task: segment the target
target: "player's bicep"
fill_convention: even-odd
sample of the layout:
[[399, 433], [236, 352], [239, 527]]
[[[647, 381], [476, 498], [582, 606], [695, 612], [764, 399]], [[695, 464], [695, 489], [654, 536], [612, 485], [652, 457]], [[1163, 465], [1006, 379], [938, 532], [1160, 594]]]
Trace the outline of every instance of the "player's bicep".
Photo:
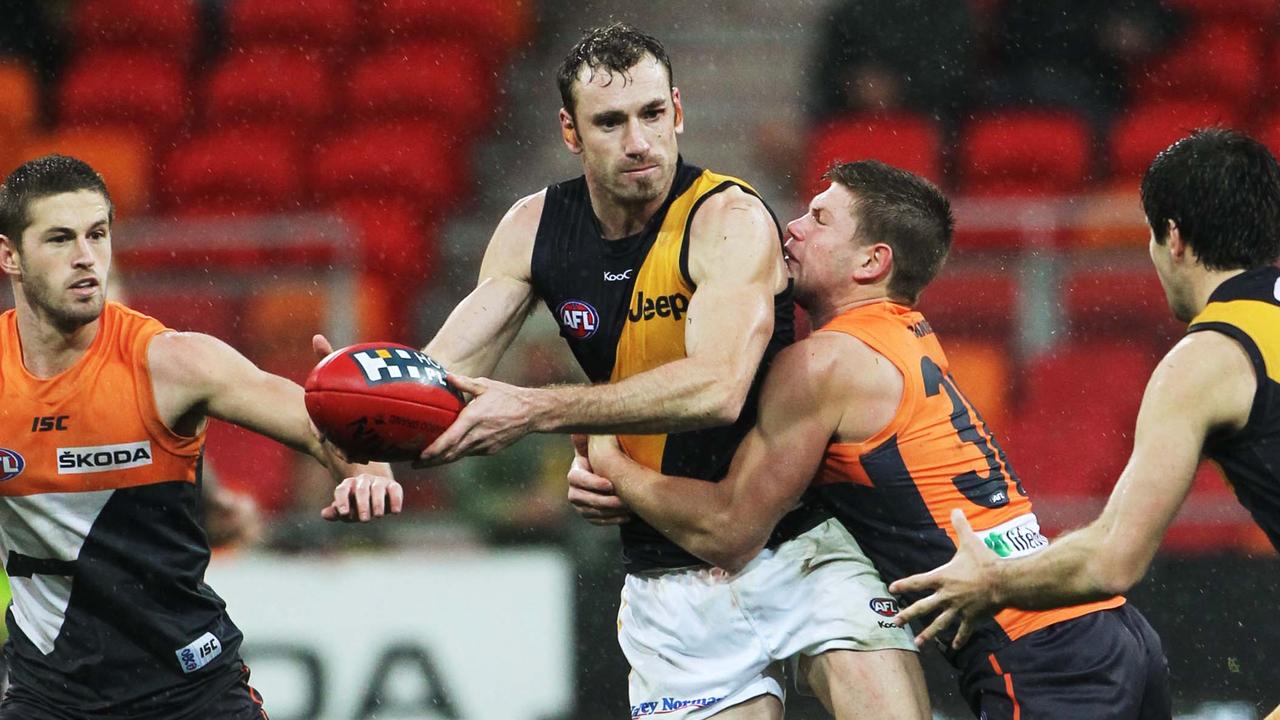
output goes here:
[[157, 405], [165, 422], [171, 427], [191, 420], [193, 416], [210, 417], [229, 422], [266, 436], [300, 450], [311, 451], [315, 442], [310, 433], [301, 387], [289, 380], [263, 371], [231, 346], [216, 338], [198, 333], [171, 333], [159, 336], [152, 343], [149, 354]]

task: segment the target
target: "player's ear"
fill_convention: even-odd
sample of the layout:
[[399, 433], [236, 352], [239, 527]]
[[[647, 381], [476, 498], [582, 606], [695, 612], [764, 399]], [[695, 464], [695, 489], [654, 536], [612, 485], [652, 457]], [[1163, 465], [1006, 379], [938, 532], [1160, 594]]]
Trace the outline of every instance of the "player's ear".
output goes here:
[[1187, 257], [1188, 253], [1192, 252], [1186, 241], [1181, 235], [1180, 230], [1177, 225], [1173, 220], [1169, 220], [1166, 238], [1166, 243], [1173, 258], [1180, 261]]
[[559, 119], [562, 137], [565, 144], [571, 153], [575, 154], [581, 154], [583, 150], [580, 138], [577, 132], [572, 115], [566, 109], [561, 108], [559, 112]]
[[860, 284], [872, 284], [886, 279], [892, 270], [893, 262], [893, 252], [891, 247], [884, 243], [874, 243], [864, 248], [861, 262], [854, 268], [853, 279]]
[[674, 119], [674, 129], [677, 134], [683, 133], [684, 128], [684, 118], [682, 102], [680, 92], [678, 87], [672, 87], [672, 95]]
[[6, 236], [0, 234], [0, 271], [12, 276], [16, 276], [20, 275], [20, 257], [16, 245]]

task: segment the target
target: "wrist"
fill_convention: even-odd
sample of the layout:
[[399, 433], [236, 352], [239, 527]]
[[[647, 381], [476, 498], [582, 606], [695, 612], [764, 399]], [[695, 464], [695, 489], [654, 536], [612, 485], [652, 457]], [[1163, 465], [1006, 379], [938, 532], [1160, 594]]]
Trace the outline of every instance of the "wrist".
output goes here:
[[527, 424], [529, 432], [555, 432], [561, 428], [559, 412], [564, 404], [562, 400], [556, 397], [556, 393], [550, 389], [544, 388], [532, 388], [526, 390]]

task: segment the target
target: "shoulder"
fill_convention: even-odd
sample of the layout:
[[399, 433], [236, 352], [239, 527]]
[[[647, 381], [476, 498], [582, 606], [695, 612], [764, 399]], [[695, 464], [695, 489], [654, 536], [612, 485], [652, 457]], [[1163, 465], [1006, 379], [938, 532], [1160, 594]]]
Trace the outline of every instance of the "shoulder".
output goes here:
[[507, 227], [531, 231], [536, 231], [546, 200], [547, 191], [545, 189], [518, 199], [507, 211], [500, 222], [499, 228]]
[[882, 387], [885, 381], [894, 378], [901, 378], [901, 374], [891, 362], [864, 342], [848, 334], [828, 331], [818, 331], [782, 350], [774, 359], [769, 372], [793, 378], [803, 378], [803, 384], [818, 392], [824, 392], [837, 387]]
[[151, 337], [147, 350], [148, 365], [154, 384], [172, 386], [186, 386], [197, 388], [213, 385], [221, 378], [220, 368], [226, 368], [228, 364], [243, 361], [240, 353], [222, 340], [202, 333], [166, 331]]
[[696, 285], [706, 278], [729, 273], [772, 278], [775, 292], [785, 286], [786, 270], [782, 260], [781, 241], [777, 224], [761, 199], [737, 185], [732, 185], [710, 196], [698, 207], [690, 223], [687, 248], [689, 275]]
[[533, 250], [546, 199], [546, 189], [517, 200], [508, 210], [500, 221], [491, 238], [482, 265], [482, 276], [503, 275], [527, 280], [531, 273]]
[[1255, 368], [1248, 352], [1238, 340], [1226, 334], [1209, 329], [1189, 334], [1178, 342], [1159, 362], [1148, 384], [1144, 402], [1201, 416], [1211, 426], [1242, 426], [1247, 420], [1258, 384]]

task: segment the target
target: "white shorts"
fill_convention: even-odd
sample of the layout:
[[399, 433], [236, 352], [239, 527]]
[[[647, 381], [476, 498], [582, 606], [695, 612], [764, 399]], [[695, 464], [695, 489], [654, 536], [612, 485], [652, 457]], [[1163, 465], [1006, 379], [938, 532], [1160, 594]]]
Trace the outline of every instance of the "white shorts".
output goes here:
[[916, 651], [909, 629], [894, 626], [891, 619], [897, 608], [881, 578], [852, 537], [837, 520], [829, 520], [773, 549], [765, 549], [737, 574], [706, 567], [629, 574], [625, 580], [618, 619], [619, 643], [631, 666], [629, 687], [631, 718], [661, 717], [665, 720], [701, 720], [759, 695], [772, 694], [785, 699], [782, 667], [790, 658], [838, 649], [870, 651], [889, 649]]

